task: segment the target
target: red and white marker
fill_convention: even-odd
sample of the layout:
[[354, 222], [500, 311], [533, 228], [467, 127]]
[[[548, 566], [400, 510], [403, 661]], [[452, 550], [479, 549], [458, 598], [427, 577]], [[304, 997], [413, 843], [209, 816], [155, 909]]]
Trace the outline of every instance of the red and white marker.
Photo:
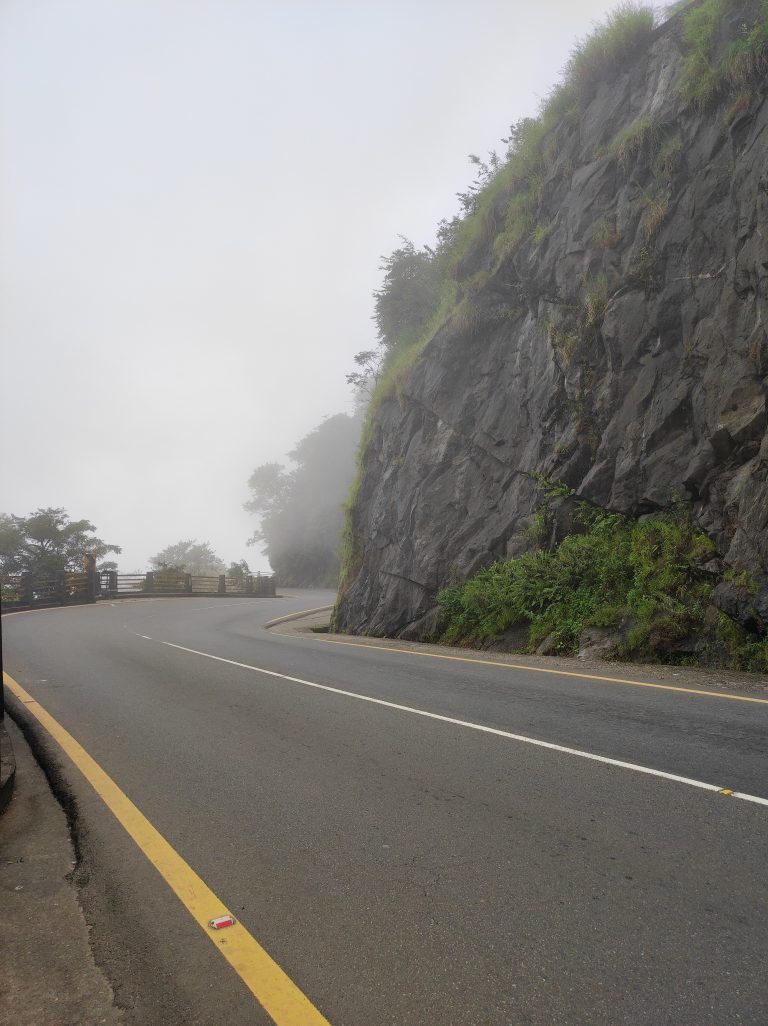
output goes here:
[[227, 914], [215, 918], [209, 921], [210, 928], [217, 930], [229, 927], [235, 925], [236, 921], [231, 914]]

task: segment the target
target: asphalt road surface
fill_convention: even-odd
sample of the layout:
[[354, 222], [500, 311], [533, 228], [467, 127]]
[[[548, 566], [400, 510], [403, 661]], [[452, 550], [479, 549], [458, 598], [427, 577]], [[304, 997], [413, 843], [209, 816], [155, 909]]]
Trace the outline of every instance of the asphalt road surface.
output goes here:
[[[333, 600], [328, 592], [292, 592], [283, 598], [136, 600], [22, 614], [3, 619], [5, 668], [84, 748], [333, 1026], [724, 1026], [768, 1023], [768, 805], [719, 794], [717, 787], [768, 799], [768, 704], [431, 658], [271, 633], [262, 628], [271, 618]], [[96, 955], [131, 1026], [240, 1026], [272, 1022], [239, 976], [74, 766], [50, 743], [77, 804], [81, 895]], [[583, 757], [563, 747], [661, 771], [669, 778]], [[717, 786], [710, 791], [672, 778], [674, 774]], [[625, 676], [643, 680], [642, 667], [627, 668]]]

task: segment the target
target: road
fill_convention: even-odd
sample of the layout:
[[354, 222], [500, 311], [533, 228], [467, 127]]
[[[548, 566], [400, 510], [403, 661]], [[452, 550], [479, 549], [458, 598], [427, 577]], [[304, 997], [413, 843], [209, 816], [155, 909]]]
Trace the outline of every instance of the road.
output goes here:
[[[666, 1026], [723, 1026], [768, 1023], [768, 805], [719, 794], [718, 787], [768, 799], [768, 703], [727, 698], [347, 645], [265, 631], [262, 624], [279, 615], [332, 601], [328, 592], [296, 592], [283, 598], [256, 600], [136, 600], [23, 614], [3, 619], [5, 669], [90, 755], [332, 1026]], [[272, 1022], [241, 978], [74, 766], [50, 744], [77, 804], [81, 894], [95, 953], [131, 1026], [242, 1026]], [[581, 756], [563, 747], [715, 785], [715, 790]], [[643, 681], [642, 667], [626, 668], [625, 677]]]

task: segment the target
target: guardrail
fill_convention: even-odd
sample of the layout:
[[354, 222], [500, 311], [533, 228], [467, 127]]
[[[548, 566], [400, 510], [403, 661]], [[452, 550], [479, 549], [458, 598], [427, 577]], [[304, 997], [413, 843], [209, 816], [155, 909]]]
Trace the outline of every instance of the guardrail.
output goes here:
[[46, 575], [26, 573], [12, 575], [0, 574], [0, 604], [5, 611], [97, 602], [101, 599], [152, 597], [191, 596], [217, 597], [222, 596], [271, 597], [276, 595], [276, 575], [255, 574], [232, 577], [226, 575], [204, 576], [157, 571], [140, 574], [122, 574], [116, 571], [85, 570], [78, 572], [64, 572]]
[[102, 597], [115, 598], [149, 595], [160, 596], [205, 596], [238, 595], [252, 597], [270, 597], [276, 595], [276, 579], [274, 574], [268, 575], [261, 574], [232, 577], [225, 575], [203, 576], [172, 572], [158, 571], [135, 575], [127, 575], [112, 571], [102, 571], [100, 575], [99, 593]]

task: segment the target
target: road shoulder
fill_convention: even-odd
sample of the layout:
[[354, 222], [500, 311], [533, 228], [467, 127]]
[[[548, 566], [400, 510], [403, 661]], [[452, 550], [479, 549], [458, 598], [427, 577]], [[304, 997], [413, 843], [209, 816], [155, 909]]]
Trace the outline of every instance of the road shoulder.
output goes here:
[[20, 730], [8, 717], [5, 722], [14, 747], [17, 768], [15, 791], [8, 807], [0, 819], [0, 894], [0, 930], [4, 943], [3, 978], [0, 1000], [3, 1021], [19, 1026], [80, 1026], [84, 1023], [113, 1025], [123, 1023], [122, 1013], [114, 1006], [111, 988], [94, 961], [89, 944], [89, 932], [71, 876], [75, 868], [75, 854], [65, 814]]
[[624, 662], [556, 656], [538, 656], [519, 653], [504, 653], [456, 646], [328, 632], [330, 615], [313, 610], [306, 615], [296, 614], [272, 621], [267, 627], [273, 633], [292, 638], [362, 646], [417, 654], [476, 661], [486, 664], [497, 664], [570, 675], [637, 682], [677, 688], [733, 692], [768, 700], [768, 676], [725, 669]]

